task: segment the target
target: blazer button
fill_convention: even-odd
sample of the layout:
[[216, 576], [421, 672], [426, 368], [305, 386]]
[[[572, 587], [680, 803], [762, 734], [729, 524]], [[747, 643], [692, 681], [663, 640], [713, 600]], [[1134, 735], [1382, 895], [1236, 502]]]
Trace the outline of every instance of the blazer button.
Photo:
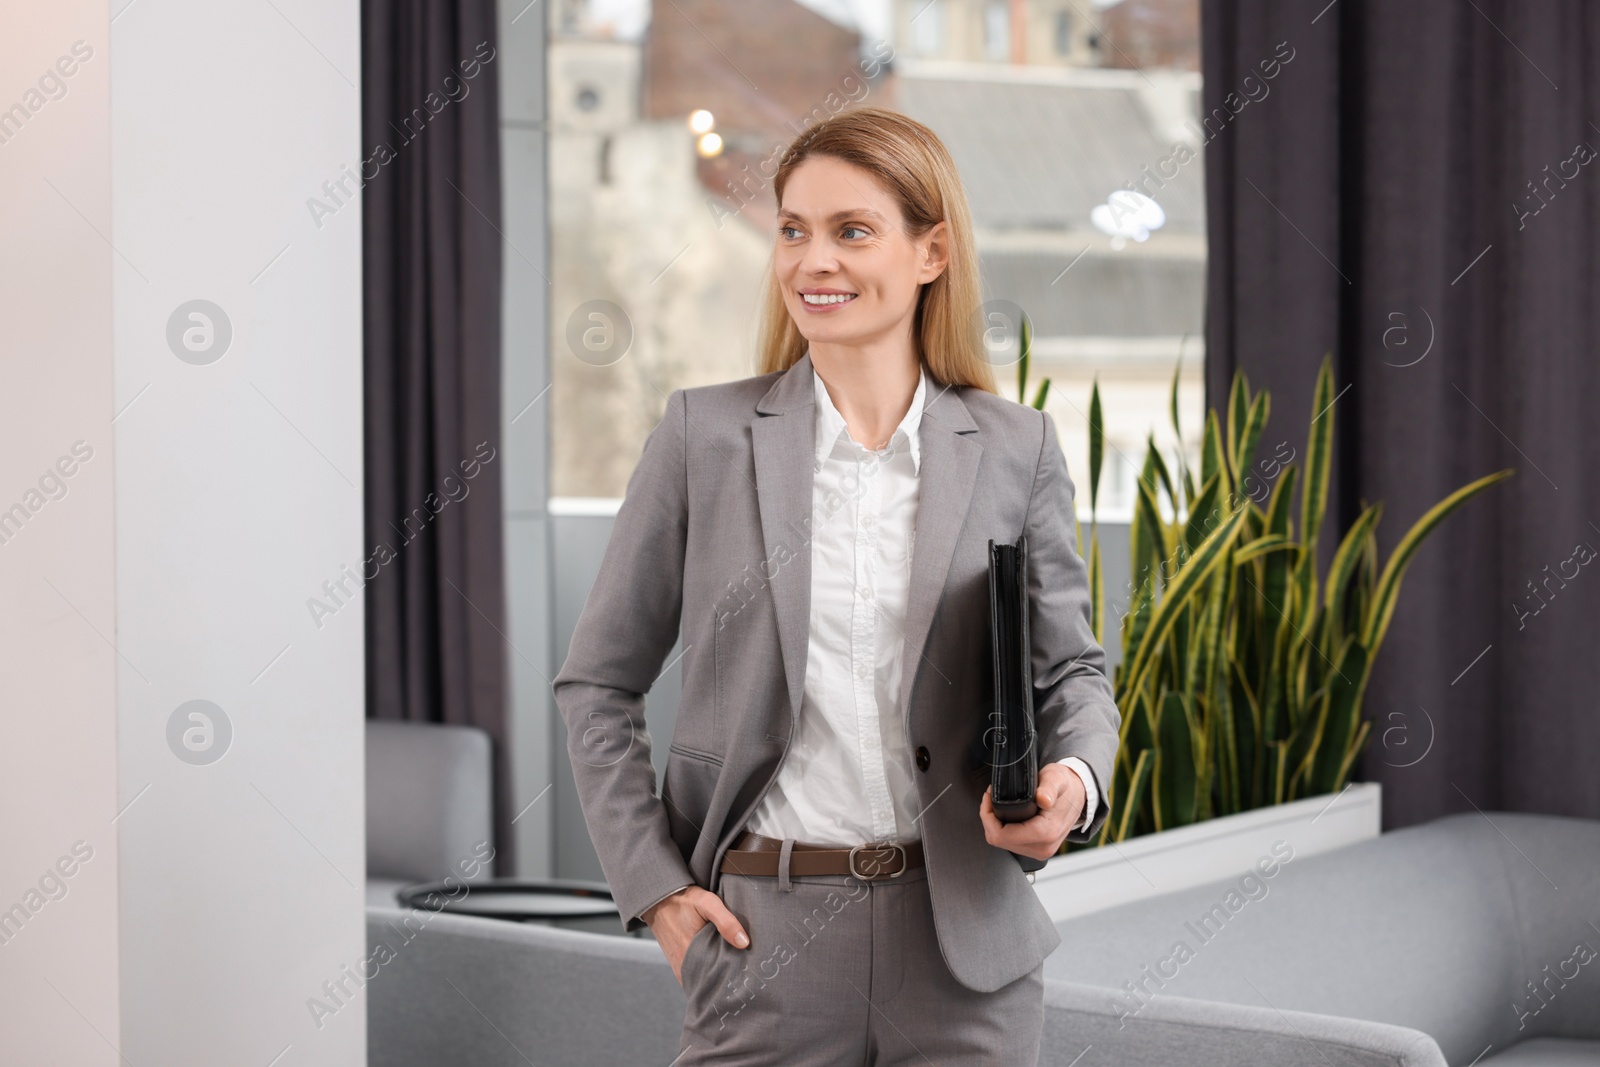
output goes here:
[[930, 755], [927, 747], [919, 746], [916, 751], [915, 756], [915, 762], [918, 769], [924, 772], [928, 770], [930, 763]]

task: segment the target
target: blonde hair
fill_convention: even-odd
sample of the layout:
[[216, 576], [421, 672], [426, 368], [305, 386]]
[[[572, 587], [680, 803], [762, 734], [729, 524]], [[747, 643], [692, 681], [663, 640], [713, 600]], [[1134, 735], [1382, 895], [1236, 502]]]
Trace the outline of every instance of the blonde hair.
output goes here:
[[[948, 150], [930, 128], [900, 113], [876, 106], [847, 110], [805, 130], [788, 146], [773, 180], [778, 204], [796, 166], [812, 157], [831, 157], [861, 168], [874, 175], [898, 202], [909, 237], [919, 239], [941, 220], [947, 222], [948, 263], [937, 279], [922, 285], [912, 328], [918, 355], [934, 378], [945, 384], [970, 386], [997, 394], [992, 367], [983, 344], [980, 316], [981, 289], [972, 223], [964, 189]], [[758, 343], [758, 365], [762, 374], [787, 370], [804, 355], [808, 344], [787, 310], [773, 260], [769, 261]]]

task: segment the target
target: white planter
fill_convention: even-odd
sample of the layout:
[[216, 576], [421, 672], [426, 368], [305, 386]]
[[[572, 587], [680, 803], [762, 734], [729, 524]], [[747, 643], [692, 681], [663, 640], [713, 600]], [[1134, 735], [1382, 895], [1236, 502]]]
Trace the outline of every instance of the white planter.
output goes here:
[[1134, 900], [1243, 875], [1264, 857], [1271, 861], [1275, 842], [1287, 842], [1297, 859], [1377, 836], [1381, 828], [1381, 785], [1375, 782], [1350, 784], [1340, 794], [1316, 796], [1281, 805], [1257, 809], [1053, 858], [1036, 875], [1034, 888], [1055, 923]]

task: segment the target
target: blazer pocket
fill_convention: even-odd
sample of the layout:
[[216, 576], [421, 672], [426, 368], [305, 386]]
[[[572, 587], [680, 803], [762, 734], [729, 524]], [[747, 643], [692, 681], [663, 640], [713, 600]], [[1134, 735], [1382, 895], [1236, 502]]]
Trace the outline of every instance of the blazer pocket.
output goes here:
[[699, 846], [701, 838], [706, 836], [704, 828], [723, 770], [721, 757], [673, 742], [670, 746], [662, 787], [670, 836], [687, 861]]
[[670, 752], [720, 768], [723, 762], [722, 757], [717, 754], [706, 752], [702, 750], [673, 741], [669, 746]]

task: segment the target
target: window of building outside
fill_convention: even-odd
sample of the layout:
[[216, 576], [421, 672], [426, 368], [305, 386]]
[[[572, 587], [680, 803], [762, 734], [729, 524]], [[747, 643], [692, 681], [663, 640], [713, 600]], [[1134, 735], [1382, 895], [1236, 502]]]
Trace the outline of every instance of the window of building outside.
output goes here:
[[984, 19], [985, 59], [994, 62], [1003, 62], [1008, 58], [1010, 50], [1009, 7], [1009, 0], [989, 0], [986, 6]]
[[1024, 314], [1032, 326], [1030, 401], [1042, 378], [1077, 491], [1080, 519], [1088, 520], [1088, 417], [1091, 384], [1099, 380], [1107, 443], [1097, 514], [1103, 521], [1127, 521], [1150, 434], [1171, 467], [1179, 449], [1168, 411], [1169, 388], [1181, 358], [1179, 405], [1186, 461], [1197, 469], [1203, 400], [1205, 235], [1197, 0], [762, 0], [562, 0], [552, 5], [549, 73], [552, 510], [614, 507], [672, 390], [752, 376], [759, 305], [776, 231], [770, 174], [779, 150], [803, 128], [848, 106], [875, 105], [903, 111], [939, 132], [963, 176], [977, 232], [990, 348], [1002, 394], [1017, 400], [1016, 324]]

